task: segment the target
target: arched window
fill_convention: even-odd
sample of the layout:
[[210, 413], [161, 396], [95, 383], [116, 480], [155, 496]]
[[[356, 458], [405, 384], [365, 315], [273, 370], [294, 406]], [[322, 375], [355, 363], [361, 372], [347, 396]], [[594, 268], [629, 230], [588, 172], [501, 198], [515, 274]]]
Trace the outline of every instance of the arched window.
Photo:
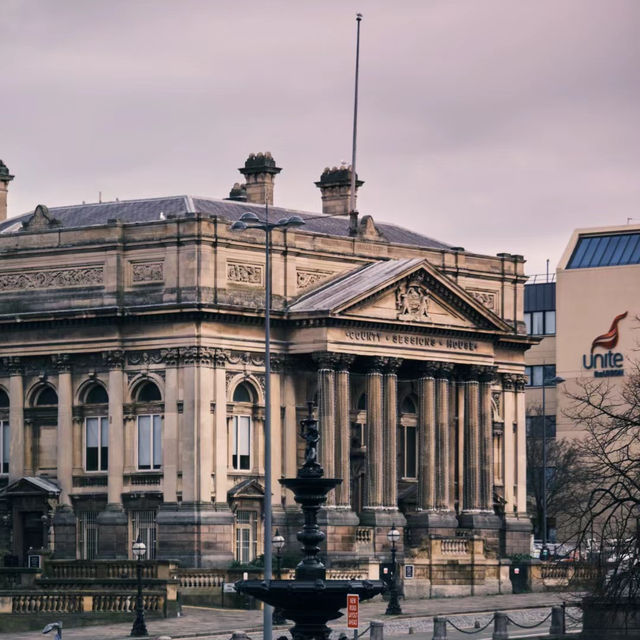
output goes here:
[[[93, 384], [85, 394], [85, 405], [94, 405], [87, 411], [93, 414], [85, 416], [85, 471], [108, 471], [109, 437], [109, 422], [107, 413], [108, 395], [103, 386], [99, 384]], [[103, 405], [101, 408], [95, 405]]]
[[252, 467], [253, 426], [252, 421], [253, 406], [256, 395], [250, 384], [243, 382], [236, 386], [233, 395], [234, 408], [230, 427], [231, 431], [231, 468], [240, 471], [249, 471]]
[[234, 402], [249, 403], [253, 403], [253, 398], [252, 393], [248, 385], [244, 383], [240, 383], [234, 390], [233, 399]]
[[[148, 407], [141, 408], [144, 413], [137, 415], [138, 453], [138, 470], [156, 470], [161, 468], [162, 464], [162, 414], [159, 406], [157, 411], [149, 412]], [[138, 388], [136, 399], [137, 403], [158, 403], [163, 400], [158, 386], [153, 381], [146, 381]]]
[[99, 384], [95, 384], [90, 387], [85, 396], [85, 404], [108, 404], [108, 395], [104, 387]]
[[56, 392], [51, 386], [46, 386], [41, 389], [38, 393], [35, 399], [34, 406], [53, 406], [58, 404], [58, 397]]
[[150, 381], [147, 381], [140, 386], [138, 390], [137, 397], [137, 402], [154, 402], [162, 400], [160, 392], [156, 384]]
[[4, 390], [0, 389], [0, 474], [7, 474], [9, 471], [10, 445], [10, 440], [9, 421], [3, 418], [3, 414], [8, 414], [7, 410], [9, 407], [9, 398], [7, 394]]

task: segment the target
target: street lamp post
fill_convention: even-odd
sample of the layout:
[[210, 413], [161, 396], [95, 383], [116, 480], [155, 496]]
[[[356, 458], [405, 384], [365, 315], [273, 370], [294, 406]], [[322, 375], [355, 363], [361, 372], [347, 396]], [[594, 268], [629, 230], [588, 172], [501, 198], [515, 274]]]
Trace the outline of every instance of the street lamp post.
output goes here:
[[540, 560], [547, 560], [549, 557], [549, 551], [547, 545], [547, 478], [546, 474], [547, 462], [547, 433], [546, 426], [547, 422], [546, 417], [546, 387], [549, 385], [554, 386], [566, 381], [562, 377], [556, 376], [550, 379], [545, 379], [544, 374], [544, 369], [543, 367], [542, 392], [542, 453], [543, 457], [542, 464], [542, 506], [543, 510], [542, 525], [542, 546], [540, 554]]
[[386, 535], [391, 543], [391, 559], [392, 569], [390, 595], [389, 603], [385, 612], [385, 615], [397, 615], [402, 613], [398, 598], [397, 572], [396, 555], [396, 543], [399, 539], [400, 533], [396, 528], [394, 523], [392, 527]]
[[133, 555], [137, 562], [136, 566], [137, 584], [136, 615], [130, 635], [130, 636], [135, 637], [149, 636], [146, 626], [144, 616], [144, 607], [142, 595], [142, 559], [146, 552], [146, 545], [142, 542], [139, 533], [137, 539], [134, 543], [132, 549]]
[[[285, 544], [285, 540], [283, 536], [279, 534], [279, 530], [277, 528], [275, 534], [272, 540], [273, 547], [276, 549], [276, 580], [282, 580], [281, 567], [281, 552]], [[279, 607], [275, 607], [273, 613], [272, 620], [274, 624], [285, 624], [286, 620], [281, 609]]]
[[[270, 253], [271, 233], [274, 229], [283, 229], [302, 226], [306, 223], [298, 216], [283, 218], [273, 224], [269, 222], [268, 204], [265, 204], [265, 218], [263, 222], [254, 212], [246, 212], [235, 222], [231, 226], [231, 231], [243, 231], [249, 229], [257, 229], [265, 231], [265, 405], [264, 435], [265, 439], [264, 486], [265, 503], [264, 510], [264, 580], [268, 584], [272, 576], [272, 548], [268, 543], [272, 535], [272, 504], [271, 434], [270, 349], [270, 312], [271, 290], [271, 257]], [[272, 640], [272, 607], [266, 604], [263, 611], [263, 636], [265, 640]]]

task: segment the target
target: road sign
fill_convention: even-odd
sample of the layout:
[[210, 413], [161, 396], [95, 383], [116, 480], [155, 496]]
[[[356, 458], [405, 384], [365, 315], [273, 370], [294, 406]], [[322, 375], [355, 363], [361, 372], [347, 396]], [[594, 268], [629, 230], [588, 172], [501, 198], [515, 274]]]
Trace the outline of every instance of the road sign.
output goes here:
[[347, 625], [349, 629], [358, 629], [359, 625], [359, 595], [355, 594], [347, 594]]

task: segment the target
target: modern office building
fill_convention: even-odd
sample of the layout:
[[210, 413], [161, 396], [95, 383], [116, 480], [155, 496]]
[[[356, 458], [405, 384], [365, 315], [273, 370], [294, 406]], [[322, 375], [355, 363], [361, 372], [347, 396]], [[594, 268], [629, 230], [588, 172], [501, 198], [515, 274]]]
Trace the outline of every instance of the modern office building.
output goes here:
[[0, 383], [0, 545], [24, 561], [29, 549], [47, 544], [59, 558], [126, 558], [138, 533], [145, 537], [151, 557], [180, 559], [185, 566], [225, 566], [234, 560], [247, 563], [263, 551], [262, 518], [265, 500], [271, 500], [275, 524], [293, 547], [300, 514], [291, 494], [274, 481], [272, 496], [264, 496], [265, 351], [264, 346], [265, 238], [260, 231], [233, 232], [229, 226], [248, 210], [263, 218], [268, 203], [271, 220], [298, 214], [307, 223], [299, 228], [273, 232], [271, 406], [274, 479], [295, 476], [302, 450], [298, 423], [314, 401], [322, 433], [320, 456], [327, 475], [344, 478], [322, 515], [328, 527], [328, 560], [381, 557], [392, 522], [404, 529], [404, 545], [417, 549], [427, 535], [481, 535], [491, 556], [527, 551], [530, 526], [526, 511], [524, 354], [531, 344], [523, 322], [524, 280], [521, 255], [477, 255], [399, 227], [349, 212], [350, 168], [326, 169], [317, 184], [322, 194], [323, 213], [312, 215], [273, 206], [274, 181], [280, 169], [269, 154], [251, 155], [241, 170], [247, 183], [234, 186], [228, 199], [177, 196], [50, 208], [38, 204], [33, 213], [6, 218], [6, 188], [13, 176], [0, 170]]

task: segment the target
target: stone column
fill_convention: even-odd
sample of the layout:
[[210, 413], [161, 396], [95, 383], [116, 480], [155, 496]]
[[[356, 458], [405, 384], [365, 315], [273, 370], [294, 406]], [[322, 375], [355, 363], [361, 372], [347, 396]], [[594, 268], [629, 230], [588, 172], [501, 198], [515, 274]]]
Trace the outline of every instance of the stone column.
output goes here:
[[178, 450], [178, 391], [179, 387], [178, 376], [179, 352], [177, 348], [171, 348], [162, 351], [162, 359], [165, 365], [164, 421], [162, 438], [163, 442], [162, 460], [163, 478], [163, 502], [170, 504], [177, 503]]
[[69, 355], [54, 356], [54, 363], [58, 371], [58, 417], [56, 446], [57, 466], [57, 480], [61, 491], [59, 500], [61, 504], [71, 506], [70, 496], [72, 489], [72, 454], [73, 448], [72, 437], [73, 433], [72, 412], [73, 401], [72, 388], [71, 365]]
[[516, 483], [517, 487], [516, 496], [517, 511], [524, 516], [527, 510], [526, 503], [526, 422], [525, 393], [526, 376], [518, 375], [516, 381], [516, 442]]
[[10, 407], [9, 411], [10, 439], [9, 482], [14, 482], [25, 475], [25, 438], [23, 377], [20, 358], [16, 357], [7, 358], [10, 378], [9, 383], [9, 397]]
[[479, 457], [480, 463], [479, 506], [482, 510], [493, 514], [493, 440], [491, 394], [491, 385], [495, 375], [494, 371], [489, 367], [484, 367], [479, 373], [480, 412], [479, 419]]
[[452, 376], [449, 382], [449, 398], [448, 402], [449, 410], [449, 448], [448, 469], [449, 491], [449, 503], [448, 508], [452, 513], [455, 512], [455, 505], [457, 497], [456, 492], [457, 468], [457, 434], [458, 430], [457, 415], [457, 388], [452, 370]]
[[353, 364], [354, 356], [342, 354], [337, 365], [335, 374], [336, 382], [336, 410], [335, 414], [336, 428], [335, 469], [337, 477], [342, 478], [343, 482], [336, 489], [336, 505], [345, 508], [350, 508], [351, 504], [350, 487], [350, 458], [351, 438], [349, 390], [349, 367]]
[[435, 511], [436, 503], [436, 432], [435, 367], [430, 363], [425, 363], [422, 368], [419, 383], [419, 419], [418, 434], [419, 438], [418, 453], [418, 509], [424, 511]]
[[396, 510], [398, 505], [397, 496], [397, 426], [398, 418], [397, 395], [397, 372], [403, 360], [396, 358], [388, 358], [385, 364], [383, 382], [384, 411], [383, 428], [383, 501], [385, 507]]
[[214, 374], [214, 393], [215, 413], [214, 420], [215, 442], [215, 463], [214, 467], [215, 481], [215, 498], [216, 510], [223, 511], [228, 510], [227, 493], [229, 489], [227, 472], [228, 468], [228, 436], [227, 413], [226, 368], [228, 353], [221, 350], [216, 350], [214, 361], [215, 367]]
[[504, 405], [504, 439], [503, 443], [504, 461], [503, 471], [504, 481], [504, 497], [506, 501], [505, 509], [506, 513], [510, 515], [514, 514], [515, 500], [515, 465], [516, 461], [514, 424], [516, 426], [515, 385], [515, 376], [511, 374], [502, 374], [503, 401]]
[[437, 368], [436, 375], [436, 490], [436, 509], [446, 511], [450, 509], [450, 492], [452, 488], [450, 484], [450, 439], [449, 396], [449, 377], [453, 367], [443, 363]]
[[367, 443], [367, 481], [366, 510], [383, 506], [382, 484], [384, 451], [382, 447], [383, 415], [382, 372], [385, 362], [384, 358], [375, 357], [370, 360], [367, 375], [367, 428], [368, 432]]
[[127, 515], [122, 504], [123, 479], [125, 454], [124, 419], [123, 411], [125, 384], [123, 371], [125, 355], [121, 350], [103, 352], [103, 361], [109, 370], [108, 387], [108, 417], [109, 421], [107, 506], [97, 517], [98, 535], [98, 558], [103, 559], [126, 559], [128, 555]]
[[281, 374], [284, 364], [283, 356], [279, 354], [271, 354], [271, 360], [270, 364], [271, 374], [271, 434], [273, 444], [271, 448], [272, 492], [272, 521], [273, 519], [273, 510], [277, 512], [282, 510], [281, 496], [282, 496], [282, 485], [278, 482], [279, 476], [279, 471], [282, 466], [282, 447], [278, 446], [282, 439], [281, 385]]
[[73, 469], [73, 422], [72, 415], [73, 399], [71, 365], [69, 355], [63, 354], [52, 357], [58, 373], [58, 418], [56, 443], [57, 469], [57, 479], [60, 489], [59, 504], [54, 515], [53, 521], [55, 546], [54, 551], [54, 557], [58, 559], [75, 557], [75, 518], [71, 505], [71, 500]]
[[465, 417], [464, 440], [464, 458], [463, 462], [464, 476], [463, 510], [469, 512], [479, 511], [480, 505], [480, 472], [479, 463], [480, 445], [479, 422], [479, 384], [477, 378], [478, 372], [474, 369], [470, 368], [468, 372], [468, 378], [465, 383]]
[[[283, 476], [289, 478], [295, 477], [297, 472], [297, 447], [298, 437], [297, 412], [295, 386], [295, 376], [297, 372], [295, 366], [294, 361], [288, 359], [285, 363], [283, 396], [284, 418], [283, 443], [282, 444], [284, 453]], [[284, 493], [287, 508], [298, 510], [292, 491], [285, 491]]]
[[[336, 443], [335, 420], [335, 374], [334, 370], [338, 357], [332, 353], [322, 352], [313, 354], [313, 358], [318, 366], [317, 376], [318, 380], [318, 415], [320, 430], [320, 464], [324, 467], [325, 477], [331, 478], [335, 477], [335, 455]], [[335, 504], [335, 492], [330, 492], [325, 503], [328, 507]]]

